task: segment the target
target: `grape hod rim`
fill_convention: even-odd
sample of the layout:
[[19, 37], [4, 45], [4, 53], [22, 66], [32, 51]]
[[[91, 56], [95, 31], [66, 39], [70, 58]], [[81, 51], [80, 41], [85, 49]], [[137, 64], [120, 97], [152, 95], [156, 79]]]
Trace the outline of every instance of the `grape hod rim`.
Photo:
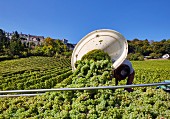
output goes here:
[[95, 49], [99, 49], [103, 50], [103, 51], [108, 53], [111, 58], [113, 62], [113, 63], [112, 67], [115, 69], [126, 59], [128, 51], [128, 45], [127, 41], [124, 37], [123, 35], [122, 35], [118, 32], [114, 30], [108, 29], [100, 29], [91, 32], [84, 37], [78, 42], [73, 51], [71, 61], [72, 70], [74, 71], [76, 69], [74, 65], [76, 61], [81, 60], [81, 59], [84, 55], [90, 51]]

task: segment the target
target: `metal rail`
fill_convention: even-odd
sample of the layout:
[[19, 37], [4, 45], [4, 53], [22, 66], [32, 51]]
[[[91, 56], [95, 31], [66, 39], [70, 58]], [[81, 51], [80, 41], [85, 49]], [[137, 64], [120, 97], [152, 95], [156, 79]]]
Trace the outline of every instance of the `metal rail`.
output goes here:
[[15, 97], [26, 96], [30, 97], [39, 95], [43, 95], [45, 93], [38, 93], [36, 94], [18, 94], [8, 95], [10, 94], [6, 95], [0, 95], [0, 97]]
[[[12, 90], [0, 91], [0, 94], [11, 93], [20, 93], [35, 92], [45, 92], [60, 91], [67, 91], [82, 90], [90, 90], [105, 89], [111, 89], [126, 88], [141, 87], [155, 86], [162, 85], [170, 85], [170, 82], [161, 82], [163, 83], [159, 83], [143, 84], [137, 84], [127, 85], [111, 86], [104, 86], [94, 87], [90, 87], [74, 88], [60, 88], [44, 89], [40, 89], [24, 90]], [[2, 96], [1, 94], [0, 96]]]

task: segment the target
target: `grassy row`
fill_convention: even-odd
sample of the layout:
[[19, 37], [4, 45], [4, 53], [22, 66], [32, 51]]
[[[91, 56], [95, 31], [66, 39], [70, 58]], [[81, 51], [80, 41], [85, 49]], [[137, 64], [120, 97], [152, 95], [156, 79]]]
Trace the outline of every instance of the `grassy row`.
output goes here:
[[[0, 90], [14, 90], [19, 89], [17, 90], [24, 89], [43, 88], [51, 88], [57, 84], [58, 82], [62, 81], [63, 77], [61, 77], [65, 74], [69, 74], [68, 77], [72, 72], [71, 73], [70, 63], [70, 59], [57, 59], [50, 57], [28, 57], [30, 58], [25, 58], [8, 61], [6, 61], [0, 62], [0, 66], [1, 66], [0, 70], [2, 70], [2, 72], [0, 75], [0, 81], [1, 85], [0, 86]], [[13, 67], [14, 69], [10, 68]]]
[[24, 58], [12, 60], [4, 61], [0, 62], [0, 76], [3, 75], [7, 74], [8, 75], [15, 73], [22, 73], [26, 71], [44, 70], [51, 69], [58, 67], [70, 67], [70, 59], [61, 58], [55, 59], [57, 58], [47, 57], [30, 57], [28, 58]]

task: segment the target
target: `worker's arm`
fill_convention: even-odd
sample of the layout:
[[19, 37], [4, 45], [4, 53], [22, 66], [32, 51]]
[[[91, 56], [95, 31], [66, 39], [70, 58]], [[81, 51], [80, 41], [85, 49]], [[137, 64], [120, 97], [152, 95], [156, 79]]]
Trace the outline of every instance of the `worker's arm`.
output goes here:
[[115, 72], [114, 72], [115, 84], [116, 85], [118, 85], [119, 80], [122, 80], [120, 76]]
[[[127, 83], [125, 84], [130, 85], [133, 83], [135, 72], [133, 70], [133, 73], [132, 73], [128, 76]], [[131, 88], [125, 88], [125, 90], [129, 91], [127, 92], [132, 92], [134, 90]]]
[[133, 70], [133, 74], [132, 72], [128, 77], [127, 81], [127, 85], [129, 85], [133, 83], [135, 72]]
[[116, 77], [115, 81], [115, 85], [118, 85], [118, 79]]
[[115, 84], [116, 85], [118, 85], [118, 82], [125, 79], [126, 78], [123, 78], [119, 75], [115, 73], [114, 72]]

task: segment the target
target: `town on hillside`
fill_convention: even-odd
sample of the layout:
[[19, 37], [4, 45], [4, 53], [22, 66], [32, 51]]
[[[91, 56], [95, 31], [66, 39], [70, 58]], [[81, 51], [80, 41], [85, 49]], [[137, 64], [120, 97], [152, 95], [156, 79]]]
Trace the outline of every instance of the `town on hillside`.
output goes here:
[[[20, 39], [21, 37], [21, 41], [24, 45], [25, 42], [25, 44], [29, 44], [34, 43], [36, 45], [41, 45], [44, 41], [45, 37], [44, 36], [40, 36], [28, 34], [24, 34], [21, 32], [20, 34], [19, 32]], [[61, 40], [66, 46], [67, 44], [67, 47], [71, 50], [73, 50], [76, 44], [69, 43], [67, 39], [63, 39]], [[10, 33], [11, 32], [5, 32], [6, 37], [10, 40], [14, 34], [14, 32]], [[55, 40], [54, 38], [53, 40]]]
[[19, 33], [16, 31], [11, 33], [9, 32], [3, 31], [5, 30], [0, 29], [0, 61], [17, 58], [27, 57], [32, 56], [39, 56], [58, 57], [71, 57], [72, 52], [76, 44], [69, 43], [67, 39], [55, 39], [48, 37], [41, 36], [29, 34]]

